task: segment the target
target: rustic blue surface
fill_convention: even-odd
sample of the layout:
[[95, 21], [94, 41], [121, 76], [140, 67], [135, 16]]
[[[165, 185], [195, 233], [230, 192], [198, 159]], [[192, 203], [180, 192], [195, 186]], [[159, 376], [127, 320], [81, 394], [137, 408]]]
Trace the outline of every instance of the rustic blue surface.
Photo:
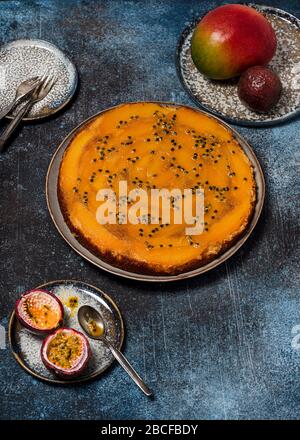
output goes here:
[[[100, 271], [83, 260], [64, 243], [49, 218], [44, 193], [45, 176], [50, 159], [58, 144], [74, 126], [97, 111], [121, 102], [135, 100], [168, 100], [191, 104], [177, 78], [174, 63], [174, 51], [179, 34], [190, 19], [221, 3], [217, 1], [97, 1], [27, 0], [29, 1], [0, 1], [0, 34], [2, 42], [22, 38], [41, 38], [52, 42], [67, 52], [77, 65], [82, 82], [77, 97], [68, 109], [51, 120], [23, 127], [6, 154], [0, 157], [1, 249], [1, 290], [0, 323], [7, 328], [8, 316], [20, 292], [52, 279], [73, 278], [92, 283], [112, 295], [123, 311], [127, 332], [126, 354], [155, 392], [155, 400], [145, 398], [117, 364], [100, 380], [78, 387], [53, 387], [37, 381], [23, 371], [11, 356], [8, 347], [0, 350], [0, 417], [4, 419], [73, 419], [192, 418], [201, 419], [298, 418], [300, 409], [300, 351], [292, 333], [300, 323], [299, 272], [299, 181], [300, 153], [299, 120], [269, 129], [238, 129], [252, 144], [264, 171], [267, 185], [266, 205], [261, 220], [247, 244], [229, 261], [210, 273], [188, 281], [166, 285], [150, 285], [123, 280]], [[300, 1], [265, 1], [266, 4], [282, 7], [300, 17]]]

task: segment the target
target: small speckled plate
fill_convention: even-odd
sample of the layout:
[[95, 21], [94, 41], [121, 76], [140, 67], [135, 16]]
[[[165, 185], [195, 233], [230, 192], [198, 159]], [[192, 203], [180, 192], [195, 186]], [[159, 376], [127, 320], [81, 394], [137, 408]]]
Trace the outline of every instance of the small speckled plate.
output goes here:
[[273, 7], [251, 4], [247, 4], [263, 14], [271, 23], [276, 33], [278, 43], [276, 53], [269, 66], [280, 75], [283, 86], [282, 95], [277, 105], [269, 112], [261, 114], [249, 110], [240, 102], [237, 92], [237, 86], [238, 78], [227, 81], [215, 81], [207, 79], [197, 69], [192, 60], [190, 48], [191, 38], [196, 25], [200, 19], [195, 20], [182, 32], [177, 46], [176, 57], [176, 66], [179, 77], [184, 87], [196, 104], [210, 112], [232, 123], [248, 126], [261, 126], [274, 125], [285, 121], [300, 114], [300, 20], [287, 12]]
[[[81, 375], [70, 380], [65, 380], [51, 373], [44, 365], [40, 356], [40, 350], [44, 337], [37, 336], [31, 333], [21, 325], [17, 319], [14, 310], [9, 321], [9, 339], [11, 351], [19, 364], [29, 373], [35, 377], [44, 381], [52, 383], [61, 384], [80, 383], [97, 377], [103, 373], [114, 361], [114, 357], [101, 341], [90, 339], [89, 340], [93, 355], [86, 370]], [[117, 306], [110, 297], [99, 289], [86, 283], [71, 280], [65, 281], [50, 282], [37, 287], [54, 293], [63, 303], [65, 312], [64, 326], [73, 328], [82, 332], [82, 330], [77, 319], [77, 311], [79, 307], [86, 304], [96, 308], [101, 314], [104, 320], [107, 331], [107, 339], [116, 347], [121, 349], [124, 338], [124, 326], [121, 314]], [[67, 299], [74, 296], [78, 298], [78, 305], [77, 309], [70, 310], [67, 306]]]
[[[52, 115], [64, 107], [71, 99], [75, 92], [78, 82], [78, 78], [77, 71], [74, 65], [66, 55], [54, 45], [46, 41], [34, 39], [30, 40], [16, 40], [5, 45], [0, 48], [0, 111], [14, 99], [16, 90], [20, 83], [27, 79], [37, 76], [41, 76], [46, 72], [55, 75], [57, 78], [56, 82], [47, 96], [41, 101], [33, 105], [28, 115], [24, 120], [33, 120], [43, 118]], [[11, 118], [15, 115], [16, 107], [8, 117]]]

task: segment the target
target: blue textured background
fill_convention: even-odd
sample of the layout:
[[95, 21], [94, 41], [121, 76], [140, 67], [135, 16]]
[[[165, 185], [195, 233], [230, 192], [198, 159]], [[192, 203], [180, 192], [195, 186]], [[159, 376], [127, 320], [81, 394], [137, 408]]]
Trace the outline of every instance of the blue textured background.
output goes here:
[[[117, 364], [99, 380], [79, 387], [52, 387], [34, 379], [23, 371], [11, 356], [8, 348], [0, 351], [0, 417], [4, 419], [71, 419], [194, 418], [201, 419], [298, 418], [300, 409], [300, 350], [292, 347], [292, 328], [300, 323], [299, 272], [299, 179], [300, 158], [299, 119], [285, 125], [266, 129], [237, 128], [253, 146], [265, 173], [268, 192], [263, 215], [253, 235], [242, 249], [225, 264], [205, 275], [181, 283], [165, 285], [150, 285], [123, 280], [105, 273], [86, 262], [70, 249], [55, 230], [47, 211], [44, 191], [45, 177], [50, 158], [63, 137], [81, 121], [100, 110], [121, 102], [135, 100], [170, 100], [191, 104], [177, 77], [174, 64], [174, 51], [180, 32], [192, 18], [222, 3], [217, 1], [152, 0], [146, 1], [47, 1], [0, 1], [0, 39], [4, 42], [20, 38], [41, 38], [51, 41], [67, 52], [77, 65], [81, 80], [80, 90], [69, 108], [50, 120], [24, 126], [5, 155], [0, 156], [1, 249], [0, 324], [7, 326], [8, 316], [20, 292], [52, 279], [75, 278], [99, 286], [116, 300], [123, 312], [127, 331], [125, 353], [156, 393], [153, 401], [143, 396]], [[265, 1], [266, 4], [282, 7], [300, 17], [300, 1]]]

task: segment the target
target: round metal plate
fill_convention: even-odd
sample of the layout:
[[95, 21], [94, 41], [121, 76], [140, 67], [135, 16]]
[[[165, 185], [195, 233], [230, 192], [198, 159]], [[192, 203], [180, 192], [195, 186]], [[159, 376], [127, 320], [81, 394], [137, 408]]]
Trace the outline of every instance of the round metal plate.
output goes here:
[[180, 36], [176, 52], [176, 62], [177, 72], [184, 88], [197, 105], [215, 115], [231, 123], [247, 126], [267, 126], [281, 123], [294, 117], [300, 113], [300, 20], [287, 12], [273, 7], [251, 4], [247, 4], [262, 13], [271, 23], [276, 33], [277, 39], [277, 48], [275, 56], [270, 62], [270, 66], [280, 76], [283, 86], [282, 95], [277, 105], [269, 112], [261, 114], [249, 110], [240, 102], [237, 92], [237, 86], [238, 78], [226, 81], [213, 81], [203, 76], [197, 69], [192, 60], [190, 48], [192, 34], [201, 17], [190, 23]]
[[[93, 355], [86, 370], [79, 376], [69, 380], [65, 380], [55, 375], [46, 368], [43, 363], [40, 356], [40, 350], [44, 337], [37, 336], [31, 333], [21, 325], [17, 319], [14, 310], [10, 317], [8, 333], [11, 351], [19, 364], [30, 374], [39, 379], [50, 383], [61, 384], [81, 383], [97, 377], [103, 373], [114, 361], [114, 357], [101, 341], [90, 339], [89, 340]], [[123, 343], [124, 337], [124, 326], [121, 314], [117, 306], [110, 297], [99, 289], [86, 283], [70, 280], [64, 280], [60, 281], [53, 281], [36, 287], [47, 290], [58, 296], [64, 305], [65, 313], [64, 326], [73, 328], [82, 332], [82, 330], [77, 319], [77, 310], [70, 310], [66, 305], [69, 297], [74, 296], [78, 298], [78, 307], [87, 304], [95, 308], [102, 314], [107, 332], [107, 337], [116, 347], [120, 349]]]
[[[28, 40], [18, 40], [8, 43], [1, 47], [0, 52], [0, 111], [7, 105], [14, 100], [16, 90], [20, 83], [27, 79], [37, 76], [41, 76], [46, 72], [54, 75], [57, 79], [53, 87], [47, 96], [42, 100], [33, 105], [28, 115], [24, 120], [34, 120], [43, 118], [52, 115], [64, 107], [71, 99], [75, 92], [78, 82], [78, 78], [77, 71], [74, 65], [64, 53], [54, 45], [46, 41], [35, 39]], [[6, 117], [11, 118], [15, 115], [17, 107]]]
[[[112, 109], [116, 106], [102, 111], [84, 121], [72, 131], [63, 141], [56, 151], [50, 163], [46, 179], [46, 195], [48, 208], [52, 219], [57, 229], [61, 235], [72, 248], [85, 259], [106, 271], [126, 278], [151, 282], [161, 282], [174, 281], [193, 277], [208, 271], [222, 263], [236, 252], [248, 238], [256, 224], [261, 213], [264, 201], [265, 189], [265, 184], [263, 174], [259, 163], [250, 145], [244, 140], [240, 134], [221, 120], [205, 112], [201, 112], [210, 117], [215, 119], [233, 133], [251, 162], [253, 166], [257, 188], [257, 199], [253, 217], [245, 234], [229, 249], [217, 258], [205, 265], [194, 270], [176, 275], [165, 276], [163, 275], [146, 275], [124, 270], [107, 263], [92, 253], [80, 243], [72, 233], [65, 221], [61, 211], [57, 193], [58, 176], [61, 162], [64, 152], [77, 132], [81, 130], [84, 126], [104, 112]], [[158, 104], [188, 107], [173, 103], [151, 101]]]

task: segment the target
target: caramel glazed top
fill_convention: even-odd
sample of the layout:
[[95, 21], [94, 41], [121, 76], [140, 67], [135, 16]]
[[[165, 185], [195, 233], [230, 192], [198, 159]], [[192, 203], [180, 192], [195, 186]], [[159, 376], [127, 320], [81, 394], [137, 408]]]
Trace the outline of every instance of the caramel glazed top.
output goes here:
[[[153, 103], [123, 104], [103, 113], [86, 125], [76, 134], [64, 154], [59, 175], [59, 199], [67, 222], [76, 233], [96, 254], [112, 258], [116, 264], [122, 266], [125, 261], [137, 267], [150, 268], [154, 272], [166, 273], [179, 272], [189, 267], [200, 266], [227, 248], [229, 244], [244, 231], [252, 214], [256, 195], [252, 165], [232, 133], [214, 118], [188, 107]], [[109, 188], [115, 191], [118, 201], [119, 181], [127, 181], [128, 191], [138, 188], [144, 189], [148, 192], [152, 189], [191, 189], [195, 192], [199, 188], [204, 189], [204, 230], [200, 235], [186, 235], [186, 223], [174, 224], [174, 214], [168, 223], [164, 223], [160, 216], [158, 224], [151, 224], [151, 213], [146, 224], [122, 224], [118, 223], [119, 204], [117, 203], [117, 224], [100, 225], [95, 217], [100, 204], [96, 199], [99, 189]], [[136, 202], [128, 198], [127, 202], [128, 209]], [[171, 210], [175, 206], [171, 200]]]

